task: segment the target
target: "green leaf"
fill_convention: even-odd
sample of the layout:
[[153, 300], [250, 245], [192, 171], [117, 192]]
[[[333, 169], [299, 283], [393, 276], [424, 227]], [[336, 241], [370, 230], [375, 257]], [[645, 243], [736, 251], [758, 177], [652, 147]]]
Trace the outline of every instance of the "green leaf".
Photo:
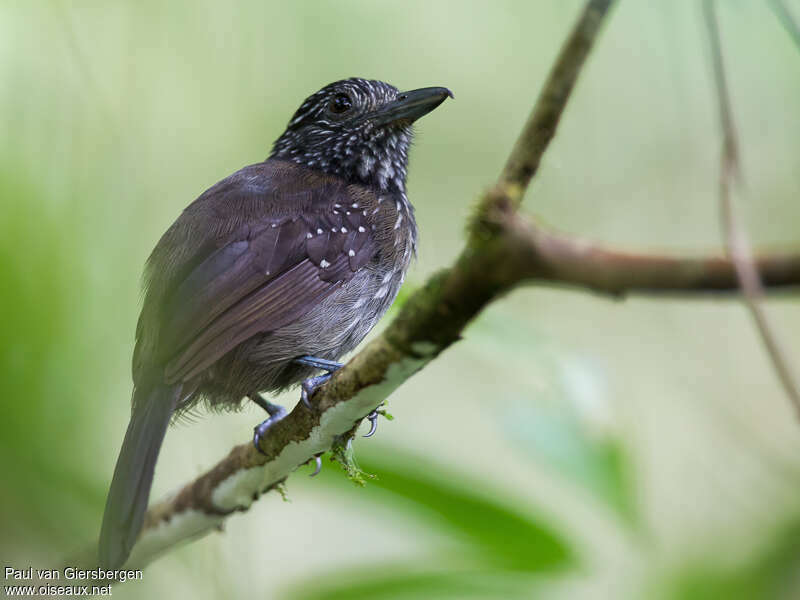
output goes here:
[[[352, 492], [381, 503], [403, 499], [396, 505], [407, 511], [412, 506], [413, 516], [429, 524], [445, 529], [484, 563], [498, 569], [532, 572], [541, 572], [564, 568], [574, 563], [573, 554], [568, 545], [548, 524], [509, 506], [507, 501], [491, 494], [477, 492], [487, 488], [486, 484], [471, 479], [435, 464], [429, 458], [413, 455], [398, 449], [377, 451], [374, 446], [358, 456], [363, 469], [378, 476], [369, 482], [364, 490]], [[326, 481], [344, 481], [343, 477], [336, 473], [337, 477], [326, 476]]]
[[374, 600], [437, 599], [500, 598], [508, 599], [519, 598], [530, 598], [532, 577], [520, 577], [517, 573], [467, 571], [434, 573], [403, 569], [393, 565], [387, 564], [359, 569], [317, 578], [311, 583], [293, 589], [285, 596], [294, 600]]

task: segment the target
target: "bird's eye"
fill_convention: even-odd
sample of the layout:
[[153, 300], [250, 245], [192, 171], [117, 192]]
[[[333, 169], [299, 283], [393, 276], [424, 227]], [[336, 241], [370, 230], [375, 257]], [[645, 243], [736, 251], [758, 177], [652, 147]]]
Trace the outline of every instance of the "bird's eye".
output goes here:
[[332, 100], [329, 107], [330, 111], [334, 113], [339, 114], [343, 113], [349, 110], [352, 106], [352, 100], [348, 95], [344, 94], [337, 94]]

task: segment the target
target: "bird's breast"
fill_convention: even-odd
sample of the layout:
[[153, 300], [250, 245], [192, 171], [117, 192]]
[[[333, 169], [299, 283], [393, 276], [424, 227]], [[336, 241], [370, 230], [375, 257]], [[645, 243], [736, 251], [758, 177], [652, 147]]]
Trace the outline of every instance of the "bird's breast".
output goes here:
[[362, 340], [393, 303], [405, 278], [405, 274], [416, 251], [417, 230], [412, 208], [404, 194], [394, 193], [375, 196], [372, 203], [365, 210], [368, 225], [377, 243], [378, 250], [370, 262], [350, 280], [346, 282], [320, 306], [320, 312], [325, 315], [326, 326], [318, 341], [326, 348], [337, 348], [343, 353], [351, 350]]
[[371, 213], [370, 225], [379, 249], [377, 261], [383, 268], [400, 271], [404, 274], [416, 250], [417, 236], [417, 228], [413, 209], [406, 196], [405, 192], [398, 192], [378, 195]]

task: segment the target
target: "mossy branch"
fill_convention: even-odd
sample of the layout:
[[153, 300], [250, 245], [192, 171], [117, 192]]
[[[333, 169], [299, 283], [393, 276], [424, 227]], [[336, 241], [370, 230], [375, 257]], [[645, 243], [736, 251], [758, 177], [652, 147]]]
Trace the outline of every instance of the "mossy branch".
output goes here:
[[[628, 292], [664, 292], [687, 293], [738, 289], [732, 262], [719, 256], [673, 257], [654, 254], [639, 254], [601, 246], [543, 228], [518, 213], [519, 204], [555, 131], [560, 117], [610, 7], [611, 0], [589, 0], [560, 53], [544, 87], [496, 185], [484, 194], [469, 226], [467, 244], [453, 265], [436, 273], [405, 304], [381, 336], [369, 343], [313, 395], [311, 411], [300, 402], [286, 418], [275, 424], [262, 444], [263, 454], [256, 451], [249, 441], [232, 449], [218, 464], [167, 499], [150, 506], [141, 535], [127, 566], [142, 566], [177, 544], [218, 528], [229, 514], [246, 510], [260, 494], [278, 487], [295, 469], [334, 447], [341, 449], [360, 421], [387, 398], [399, 386], [461, 337], [465, 327], [487, 304], [522, 283], [555, 284], [619, 295]], [[800, 252], [761, 256], [757, 261], [765, 286], [800, 285]]]

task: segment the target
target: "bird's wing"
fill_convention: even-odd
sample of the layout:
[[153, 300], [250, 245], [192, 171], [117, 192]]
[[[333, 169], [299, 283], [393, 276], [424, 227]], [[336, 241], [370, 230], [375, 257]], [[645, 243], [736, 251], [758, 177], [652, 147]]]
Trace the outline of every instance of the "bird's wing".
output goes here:
[[[234, 232], [226, 237], [225, 243], [200, 258], [193, 257], [190, 268], [164, 297], [157, 353], [164, 358], [166, 382], [173, 383], [191, 379], [241, 343], [257, 333], [273, 331], [294, 321], [349, 279], [373, 257], [378, 249], [366, 220], [367, 211], [351, 208], [359, 206], [351, 189], [341, 183], [318, 179], [300, 183], [273, 176], [258, 181], [251, 176], [224, 188], [225, 215], [232, 213], [230, 203], [235, 203], [238, 222]], [[220, 203], [213, 198], [205, 198], [206, 210]]]

